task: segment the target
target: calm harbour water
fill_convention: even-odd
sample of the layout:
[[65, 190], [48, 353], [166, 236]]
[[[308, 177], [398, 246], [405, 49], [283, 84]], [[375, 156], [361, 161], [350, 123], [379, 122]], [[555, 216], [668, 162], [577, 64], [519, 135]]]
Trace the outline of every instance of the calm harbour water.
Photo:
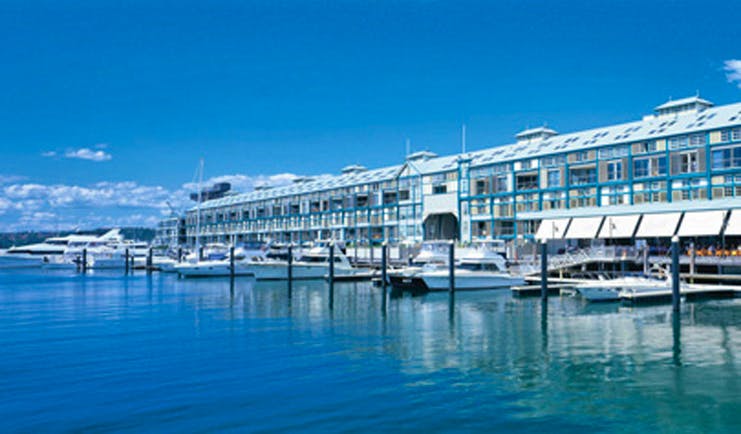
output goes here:
[[552, 296], [545, 309], [538, 298], [513, 298], [507, 290], [457, 294], [452, 306], [447, 293], [389, 299], [384, 315], [381, 290], [366, 283], [336, 284], [332, 307], [325, 282], [296, 283], [290, 300], [285, 283], [264, 284], [238, 278], [232, 289], [228, 280], [181, 280], [169, 275], [98, 273], [87, 275], [36, 272], [0, 273], [0, 432], [80, 431], [89, 432], [130, 431], [200, 432], [223, 431], [276, 432], [296, 431], [567, 432], [584, 429], [594, 432], [738, 432], [741, 428], [741, 299], [689, 303], [675, 319], [668, 305], [632, 308], [617, 304], [587, 305], [575, 298]]

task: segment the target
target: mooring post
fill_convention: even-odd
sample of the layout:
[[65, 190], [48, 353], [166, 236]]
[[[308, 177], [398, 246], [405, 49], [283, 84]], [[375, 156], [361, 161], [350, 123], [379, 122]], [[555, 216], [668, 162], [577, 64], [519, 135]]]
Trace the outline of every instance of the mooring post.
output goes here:
[[182, 247], [178, 247], [177, 256], [177, 262], [180, 263], [182, 262], [183, 252], [183, 251]]
[[382, 288], [386, 288], [387, 284], [387, 263], [388, 259], [387, 254], [388, 247], [386, 242], [382, 243], [381, 270]]
[[293, 265], [293, 245], [289, 243], [287, 250], [287, 277], [288, 293], [288, 297], [291, 298], [292, 296], [293, 271], [292, 269]]
[[330, 242], [329, 247], [329, 303], [330, 309], [333, 309], [334, 299], [334, 271], [335, 273], [334, 260], [335, 256], [334, 251], [335, 247], [334, 242]]
[[151, 274], [153, 266], [153, 248], [149, 247], [147, 255], [146, 265], [147, 273]]
[[230, 245], [230, 278], [234, 280], [235, 274], [235, 248], [233, 244], [231, 247]]
[[87, 270], [87, 248], [83, 248], [82, 254], [82, 258], [81, 269], [82, 273], [85, 273]]
[[334, 290], [334, 280], [335, 266], [334, 262], [335, 256], [335, 246], [332, 241], [329, 245], [329, 275], [328, 273], [330, 290]]
[[198, 262], [203, 261], [204, 257], [204, 247], [202, 246], [199, 247], [198, 256]]
[[455, 241], [450, 241], [449, 248], [448, 262], [449, 282], [449, 291], [451, 294], [454, 293], [455, 289]]
[[643, 248], [643, 272], [645, 276], [648, 276], [649, 272], [649, 247], [647, 243]]
[[673, 236], [671, 244], [672, 264], [671, 268], [672, 276], [672, 305], [674, 311], [680, 311], [680, 278], [679, 243], [679, 236]]
[[407, 264], [410, 268], [413, 264], [413, 262], [414, 256], [411, 254], [409, 254], [407, 260]]
[[125, 274], [128, 274], [129, 272], [129, 249], [127, 248], [126, 247], [124, 255], [125, 257]]
[[689, 267], [690, 279], [690, 283], [694, 283], [694, 277], [696, 270], [696, 251], [694, 242], [690, 244], [690, 263]]
[[135, 261], [135, 255], [132, 253], [130, 256], [130, 266], [129, 268], [132, 275], [134, 273]]
[[540, 246], [541, 250], [541, 259], [540, 257], [541, 265], [541, 300], [547, 300], [548, 296], [548, 249], [547, 240], [543, 240]]

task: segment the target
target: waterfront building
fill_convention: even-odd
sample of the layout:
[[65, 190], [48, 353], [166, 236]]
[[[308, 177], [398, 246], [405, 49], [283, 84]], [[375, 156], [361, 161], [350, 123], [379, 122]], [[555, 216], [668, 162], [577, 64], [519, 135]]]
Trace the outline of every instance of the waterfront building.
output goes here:
[[173, 247], [187, 244], [186, 235], [185, 219], [179, 216], [173, 214], [173, 215], [160, 221], [155, 230], [155, 236], [152, 244], [155, 246]]
[[[299, 243], [317, 239], [334, 239], [359, 244], [446, 239], [471, 240], [485, 238], [527, 240], [564, 237], [567, 230], [577, 238], [636, 237], [636, 224], [648, 213], [677, 217], [671, 234], [679, 230], [683, 212], [695, 210], [722, 211], [723, 226], [732, 216], [726, 211], [741, 207], [741, 103], [717, 106], [699, 96], [666, 102], [638, 121], [564, 134], [543, 126], [517, 133], [515, 143], [443, 157], [427, 151], [411, 154], [399, 165], [370, 170], [358, 165], [345, 167], [339, 175], [302, 178], [287, 186], [271, 188], [205, 201], [201, 206], [201, 235], [205, 241], [274, 241]], [[195, 243], [196, 206], [186, 214], [187, 243]], [[643, 232], [645, 238], [661, 236], [651, 231]], [[614, 216], [606, 226], [604, 216]]]

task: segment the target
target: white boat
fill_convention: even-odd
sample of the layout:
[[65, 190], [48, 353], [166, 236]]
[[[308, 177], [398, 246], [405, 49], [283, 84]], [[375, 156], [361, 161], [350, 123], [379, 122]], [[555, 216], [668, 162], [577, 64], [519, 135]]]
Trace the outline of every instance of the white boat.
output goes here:
[[[231, 265], [229, 260], [213, 260], [209, 261], [201, 261], [193, 263], [182, 263], [174, 265], [173, 268], [177, 273], [183, 277], [227, 277], [231, 276]], [[238, 266], [239, 262], [235, 262], [234, 271], [234, 276], [254, 276], [252, 272], [244, 268]]]
[[70, 244], [79, 243], [86, 243], [110, 236], [113, 234], [118, 233], [118, 229], [114, 229], [100, 236], [94, 235], [74, 234], [61, 237], [51, 237], [40, 243], [21, 246], [15, 246], [8, 249], [4, 252], [0, 253], [0, 268], [28, 268], [41, 267], [48, 263], [59, 264], [65, 262], [61, 260]]
[[[226, 277], [231, 276], [231, 261], [229, 257], [229, 246], [225, 248], [226, 253], [223, 252], [222, 245], [218, 245], [219, 249], [210, 249], [217, 245], [211, 245], [204, 250], [205, 260], [196, 260], [192, 257], [188, 260], [184, 262], [172, 265], [172, 269], [183, 277]], [[245, 263], [250, 259], [245, 256], [245, 252], [240, 248], [236, 248], [234, 255], [234, 276], [250, 276], [254, 274], [250, 271], [243, 268], [239, 265]], [[210, 250], [208, 254], [205, 253], [206, 250]]]
[[420, 251], [414, 258], [411, 264], [398, 270], [392, 271], [387, 274], [391, 286], [397, 289], [414, 291], [426, 289], [422, 280], [416, 277], [424, 270], [429, 271], [440, 269], [447, 269], [447, 264], [449, 256], [450, 241], [442, 240], [426, 241], [422, 243]]
[[582, 297], [591, 302], [596, 302], [617, 301], [621, 299], [621, 292], [625, 291], [630, 292], [644, 292], [670, 288], [672, 282], [668, 279], [653, 279], [642, 277], [629, 276], [614, 279], [586, 282], [578, 285], [574, 288]]
[[[329, 274], [329, 250], [327, 244], [321, 244], [312, 248], [306, 253], [297, 258], [292, 264], [292, 278], [297, 280], [316, 279], [322, 279]], [[257, 280], [287, 280], [288, 260], [252, 259], [254, 260], [239, 263], [236, 268], [253, 273]], [[348, 259], [338, 247], [334, 249], [334, 272], [336, 276], [346, 276], [355, 274], [355, 270], [350, 263]]]
[[[524, 284], [524, 279], [519, 276], [514, 276], [507, 271], [506, 261], [500, 252], [491, 248], [496, 244], [488, 243], [478, 243], [466, 251], [466, 255], [455, 265], [454, 274], [454, 282], [455, 290], [473, 290], [509, 288], [513, 286]], [[449, 289], [450, 279], [448, 267], [437, 267], [433, 269], [424, 269], [417, 275], [424, 283], [427, 290], [432, 291], [443, 291]]]

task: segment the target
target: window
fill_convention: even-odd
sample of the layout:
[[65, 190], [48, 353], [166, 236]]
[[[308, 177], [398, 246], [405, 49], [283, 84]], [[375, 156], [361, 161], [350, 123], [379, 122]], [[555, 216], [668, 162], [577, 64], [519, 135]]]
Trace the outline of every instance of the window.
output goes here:
[[432, 189], [432, 193], [435, 194], [443, 194], [447, 193], [447, 185], [441, 184], [443, 185], [434, 185]]
[[623, 179], [622, 170], [622, 162], [618, 161], [613, 162], [607, 162], [607, 181], [615, 181]]
[[737, 141], [741, 140], [741, 128], [734, 128], [731, 132], [731, 138], [733, 141]]
[[658, 176], [666, 175], [666, 170], [667, 166], [666, 161], [666, 157], [662, 156], [655, 156], [657, 157], [643, 158], [634, 160], [634, 172], [633, 177], [636, 178]]
[[676, 137], [671, 137], [669, 140], [669, 149], [671, 150], [675, 150], [685, 148], [689, 145], [689, 141], [687, 136], [678, 136]]
[[528, 190], [537, 189], [538, 185], [537, 184], [537, 175], [534, 174], [530, 175], [519, 175], [516, 177], [517, 183], [517, 190]]
[[559, 168], [554, 170], [548, 170], [547, 175], [547, 186], [550, 187], [556, 187], [561, 186], [561, 176]]
[[741, 167], [741, 147], [732, 148], [716, 149], [711, 152], [711, 166], [713, 170]]
[[680, 162], [679, 173], [693, 173], [698, 171], [698, 157], [696, 152], [692, 152], [688, 153], [684, 153], [679, 155]]
[[655, 141], [651, 141], [647, 142], [642, 142], [634, 144], [634, 153], [636, 154], [645, 153], [649, 153], [658, 151], [658, 147]]
[[696, 147], [697, 146], [701, 146], [706, 144], [706, 138], [705, 134], [694, 134], [692, 135], [691, 135], [689, 140], [690, 142], [690, 146]]
[[572, 169], [570, 175], [570, 183], [573, 185], [580, 185], [594, 183], [596, 179], [596, 172], [595, 168], [582, 168], [578, 169]]

